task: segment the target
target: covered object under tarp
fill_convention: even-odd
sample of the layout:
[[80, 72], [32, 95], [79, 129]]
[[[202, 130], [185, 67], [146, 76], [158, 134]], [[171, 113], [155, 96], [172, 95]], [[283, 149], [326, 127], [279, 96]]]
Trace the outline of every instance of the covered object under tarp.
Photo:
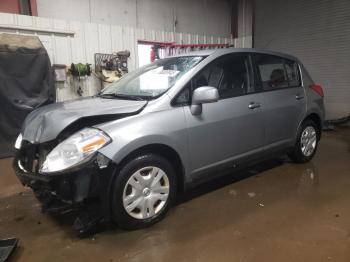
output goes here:
[[21, 126], [26, 116], [34, 109], [47, 104], [55, 102], [54, 76], [47, 52], [37, 36], [26, 36], [10, 34], [0, 34], [0, 158], [12, 156], [14, 153], [14, 143], [20, 131]]

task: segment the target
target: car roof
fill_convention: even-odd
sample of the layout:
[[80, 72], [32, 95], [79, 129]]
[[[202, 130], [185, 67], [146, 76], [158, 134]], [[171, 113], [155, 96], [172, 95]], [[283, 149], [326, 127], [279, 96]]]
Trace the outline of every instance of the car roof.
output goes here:
[[233, 53], [256, 53], [272, 55], [282, 57], [288, 59], [294, 60], [299, 62], [299, 60], [295, 57], [294, 56], [279, 52], [277, 52], [270, 50], [259, 49], [251, 48], [233, 48], [232, 47], [228, 48], [215, 49], [196, 51], [182, 54], [174, 55], [173, 57], [194, 56], [209, 56], [214, 55], [218, 56]]

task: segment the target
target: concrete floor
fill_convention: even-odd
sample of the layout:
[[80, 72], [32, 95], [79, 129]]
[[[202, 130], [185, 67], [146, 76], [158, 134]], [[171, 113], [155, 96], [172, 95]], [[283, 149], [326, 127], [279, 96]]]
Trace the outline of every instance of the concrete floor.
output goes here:
[[30, 190], [23, 188], [17, 181], [11, 169], [11, 159], [0, 160], [0, 238], [16, 236], [21, 240], [12, 261], [242, 261], [350, 261], [350, 129], [342, 129], [337, 131], [324, 133], [318, 153], [311, 163], [300, 165], [291, 164], [287, 161], [272, 161], [246, 171], [211, 182], [198, 188], [190, 194], [185, 196], [179, 204], [171, 210], [166, 218], [158, 224], [148, 229], [130, 232], [123, 231], [117, 228], [107, 228], [103, 231], [85, 239], [78, 239], [65, 219], [40, 213], [40, 206], [33, 196]]

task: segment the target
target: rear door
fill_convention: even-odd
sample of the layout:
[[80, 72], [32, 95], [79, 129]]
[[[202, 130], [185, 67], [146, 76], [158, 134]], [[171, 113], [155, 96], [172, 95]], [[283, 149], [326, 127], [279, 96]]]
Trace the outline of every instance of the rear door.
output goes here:
[[258, 76], [260, 83], [266, 102], [264, 108], [266, 120], [265, 124], [266, 136], [266, 148], [283, 148], [293, 144], [298, 127], [304, 116], [306, 111], [306, 106], [305, 91], [302, 85], [299, 66], [295, 61], [276, 56], [264, 54], [254, 54]]
[[236, 162], [262, 150], [264, 146], [264, 117], [262, 109], [264, 102], [262, 93], [255, 93], [252, 61], [250, 56], [246, 54], [231, 54], [219, 58], [210, 64], [192, 79], [192, 90], [201, 86], [212, 86], [218, 88], [219, 94], [219, 101], [215, 103], [203, 104], [203, 109], [201, 115], [192, 115], [189, 105], [184, 108], [188, 128], [189, 142], [190, 163], [192, 171], [194, 177], [202, 178], [202, 173], [208, 173], [208, 171], [216, 171], [234, 166]]

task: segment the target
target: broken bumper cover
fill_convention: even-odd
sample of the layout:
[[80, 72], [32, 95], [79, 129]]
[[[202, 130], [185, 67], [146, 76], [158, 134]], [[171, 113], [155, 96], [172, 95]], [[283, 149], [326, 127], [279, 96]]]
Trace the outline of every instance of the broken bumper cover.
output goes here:
[[[108, 207], [109, 205], [108, 200], [110, 180], [115, 169], [113, 164], [111, 163], [106, 167], [101, 169], [98, 164], [95, 156], [88, 161], [71, 170], [68, 170], [63, 173], [52, 175], [41, 174], [38, 172], [29, 172], [22, 166], [21, 159], [17, 154], [13, 164], [15, 172], [17, 176], [23, 185], [32, 188], [37, 198], [42, 202], [44, 211], [59, 211], [75, 207], [82, 207], [92, 202], [98, 202], [98, 205], [102, 210], [105, 216], [109, 216]], [[99, 200], [97, 201], [88, 201], [90, 200]]]

